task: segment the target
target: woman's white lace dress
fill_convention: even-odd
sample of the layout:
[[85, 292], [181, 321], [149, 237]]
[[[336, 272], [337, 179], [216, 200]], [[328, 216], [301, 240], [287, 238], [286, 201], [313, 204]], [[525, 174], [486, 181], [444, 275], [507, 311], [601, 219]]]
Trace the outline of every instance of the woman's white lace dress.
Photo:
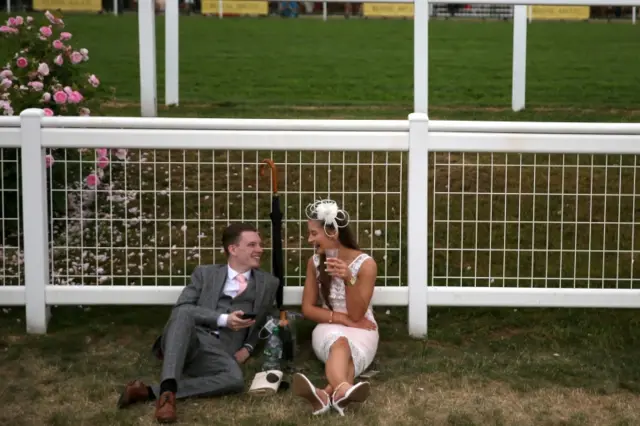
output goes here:
[[[372, 362], [376, 354], [379, 340], [378, 330], [368, 330], [350, 327], [338, 324], [320, 323], [314, 329], [312, 335], [312, 344], [315, 354], [321, 361], [326, 362], [329, 356], [330, 348], [338, 338], [345, 337], [349, 343], [355, 368], [355, 376], [357, 377], [367, 369]], [[329, 297], [332, 307], [335, 312], [347, 313], [345, 285], [342, 279], [333, 277]], [[352, 275], [356, 276], [363, 262], [370, 257], [363, 253], [358, 256], [349, 266]], [[370, 304], [365, 314], [366, 318], [375, 323], [375, 318]], [[314, 255], [313, 260], [316, 267], [316, 279], [319, 275], [318, 271], [320, 259], [318, 255]], [[317, 279], [318, 286], [320, 292], [320, 283]], [[327, 308], [326, 304], [322, 304]]]

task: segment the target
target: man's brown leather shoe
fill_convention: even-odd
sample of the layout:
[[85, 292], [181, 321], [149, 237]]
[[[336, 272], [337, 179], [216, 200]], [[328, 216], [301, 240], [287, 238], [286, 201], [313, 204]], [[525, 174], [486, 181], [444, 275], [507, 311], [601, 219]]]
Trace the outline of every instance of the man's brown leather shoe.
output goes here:
[[128, 383], [119, 398], [117, 403], [117, 407], [121, 409], [133, 404], [140, 402], [149, 401], [149, 393], [146, 385], [142, 381], [138, 380], [133, 381]]
[[156, 404], [155, 419], [160, 423], [171, 423], [176, 422], [177, 418], [176, 411], [176, 397], [174, 393], [169, 391], [164, 391], [157, 400]]

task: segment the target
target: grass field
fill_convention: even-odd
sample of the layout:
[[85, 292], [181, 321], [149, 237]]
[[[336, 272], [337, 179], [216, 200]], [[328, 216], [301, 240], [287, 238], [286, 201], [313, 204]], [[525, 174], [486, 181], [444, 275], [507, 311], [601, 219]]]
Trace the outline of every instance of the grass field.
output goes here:
[[[333, 20], [326, 22], [313, 20], [245, 19], [218, 19], [194, 16], [180, 18], [180, 85], [181, 107], [160, 113], [166, 115], [218, 117], [328, 117], [405, 118], [412, 111], [413, 91], [413, 22], [397, 20]], [[527, 105], [532, 108], [521, 114], [509, 114], [511, 99], [512, 24], [507, 22], [432, 21], [430, 25], [429, 94], [431, 117], [446, 119], [527, 119], [551, 121], [634, 121], [640, 105], [636, 94], [640, 85], [638, 50], [640, 43], [637, 26], [597, 23], [534, 23], [528, 27], [527, 66]], [[74, 35], [74, 42], [89, 49], [91, 59], [87, 65], [100, 76], [103, 83], [116, 89], [114, 102], [118, 105], [105, 110], [110, 115], [137, 114], [139, 98], [137, 19], [136, 15], [91, 17], [70, 15], [64, 19]], [[164, 17], [157, 17], [158, 104], [164, 103]]]
[[[640, 423], [637, 319], [633, 311], [431, 309], [429, 340], [415, 341], [406, 335], [406, 313], [400, 309], [377, 309], [382, 338], [371, 400], [342, 420], [334, 416], [316, 419], [287, 392], [265, 400], [245, 396], [187, 402], [178, 407], [184, 424], [237, 424], [302, 425], [306, 424], [591, 425], [628, 425]], [[160, 109], [161, 116], [299, 118], [405, 118], [412, 111], [412, 21], [225, 19], [186, 17], [181, 20], [181, 106]], [[430, 118], [439, 119], [637, 122], [640, 116], [639, 31], [635, 26], [597, 23], [535, 23], [529, 26], [526, 112], [510, 113], [512, 25], [504, 22], [430, 22]], [[214, 247], [218, 228], [229, 218], [266, 218], [268, 198], [254, 191], [268, 189], [268, 179], [258, 179], [256, 164], [270, 152], [133, 152], [125, 169], [113, 169], [120, 179], [114, 189], [140, 194], [126, 208], [103, 202], [95, 209], [109, 226], [98, 226], [91, 221], [80, 234], [59, 237], [54, 253], [64, 276], [78, 275], [90, 283], [100, 266], [130, 285], [142, 284], [136, 275], [165, 275], [178, 285], [195, 263], [221, 259]], [[23, 309], [0, 311], [0, 425], [151, 425], [151, 406], [116, 412], [115, 403], [121, 385], [134, 377], [155, 380], [160, 370], [148, 349], [166, 319], [169, 308], [55, 308], [49, 336], [25, 336]], [[523, 196], [507, 210], [506, 199], [484, 198], [477, 209], [456, 199], [447, 201], [452, 211], [469, 218], [491, 204], [506, 214], [491, 217], [503, 239], [503, 221], [531, 219], [544, 222], [544, 209], [566, 211], [563, 221], [604, 220], [615, 224], [618, 212], [635, 224], [607, 230], [606, 235], [640, 248], [640, 221], [631, 199], [638, 199], [640, 176], [637, 157], [480, 157], [443, 154], [433, 171], [438, 191], [497, 192], [571, 192], [570, 196], [540, 202]], [[299, 191], [345, 191], [344, 182], [358, 184], [359, 191], [392, 191], [405, 181], [406, 168], [374, 166], [370, 163], [406, 164], [406, 158], [367, 153], [348, 155], [320, 153], [275, 153], [277, 164], [289, 163], [281, 182], [290, 218], [303, 218], [300, 208], [311, 200], [295, 194]], [[90, 50], [89, 68], [116, 91], [103, 105], [106, 115], [139, 115], [137, 17], [128, 15], [117, 18], [74, 16], [64, 18], [76, 44]], [[406, 275], [406, 264], [386, 247], [404, 249], [398, 226], [385, 229], [384, 238], [368, 240], [382, 219], [405, 219], [397, 206], [407, 198], [382, 201], [367, 194], [354, 216], [362, 220], [359, 236], [365, 247], [379, 249], [382, 273]], [[626, 268], [614, 268], [608, 259], [565, 258], [568, 276], [597, 264], [594, 276], [639, 273], [640, 257], [631, 251]], [[570, 226], [563, 233], [551, 228], [551, 239], [571, 242], [570, 249], [604, 239], [604, 231]], [[300, 356], [297, 365], [318, 381], [323, 374], [310, 349], [311, 323], [300, 328]], [[522, 238], [514, 238], [512, 226], [504, 252], [547, 244], [538, 228], [523, 228]], [[299, 224], [288, 223], [288, 248], [300, 251], [286, 264], [297, 275], [306, 256]], [[157, 19], [159, 103], [164, 97], [164, 18]], [[461, 259], [437, 259], [435, 273], [455, 275], [466, 267]], [[608, 211], [603, 198], [577, 198], [594, 190], [609, 190]], [[505, 165], [534, 162], [518, 177]], [[491, 273], [493, 265], [484, 259], [471, 273]], [[254, 360], [246, 367], [248, 382], [259, 363]], [[114, 225], [105, 219], [111, 214], [126, 219]], [[451, 241], [462, 241], [461, 229], [452, 230]], [[481, 238], [477, 231], [464, 231], [467, 239]], [[562, 263], [546, 272], [556, 274], [566, 266]], [[180, 231], [187, 218], [197, 224]], [[229, 202], [228, 194], [245, 194]], [[517, 270], [512, 261], [505, 271]], [[399, 286], [401, 279], [384, 283]]]

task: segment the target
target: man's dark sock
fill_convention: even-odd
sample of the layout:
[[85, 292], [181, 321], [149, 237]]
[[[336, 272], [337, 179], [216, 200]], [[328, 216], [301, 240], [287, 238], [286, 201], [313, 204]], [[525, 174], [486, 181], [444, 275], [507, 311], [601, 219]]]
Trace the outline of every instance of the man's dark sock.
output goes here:
[[162, 381], [160, 385], [160, 394], [162, 394], [167, 391], [174, 393], [178, 392], [177, 391], [177, 383], [175, 379], [167, 379], [163, 381]]
[[156, 396], [153, 391], [151, 387], [149, 386], [147, 386], [148, 396], [149, 396], [149, 400], [155, 400], [156, 398]]

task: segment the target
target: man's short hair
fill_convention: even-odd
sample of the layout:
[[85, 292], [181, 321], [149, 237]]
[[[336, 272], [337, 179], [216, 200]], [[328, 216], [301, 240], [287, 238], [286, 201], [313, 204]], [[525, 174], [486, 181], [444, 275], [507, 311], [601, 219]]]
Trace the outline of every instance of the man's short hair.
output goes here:
[[235, 223], [230, 225], [223, 231], [222, 238], [222, 245], [226, 255], [229, 256], [229, 251], [228, 249], [229, 245], [237, 244], [238, 243], [243, 232], [258, 232], [256, 228], [252, 225], [248, 223]]

